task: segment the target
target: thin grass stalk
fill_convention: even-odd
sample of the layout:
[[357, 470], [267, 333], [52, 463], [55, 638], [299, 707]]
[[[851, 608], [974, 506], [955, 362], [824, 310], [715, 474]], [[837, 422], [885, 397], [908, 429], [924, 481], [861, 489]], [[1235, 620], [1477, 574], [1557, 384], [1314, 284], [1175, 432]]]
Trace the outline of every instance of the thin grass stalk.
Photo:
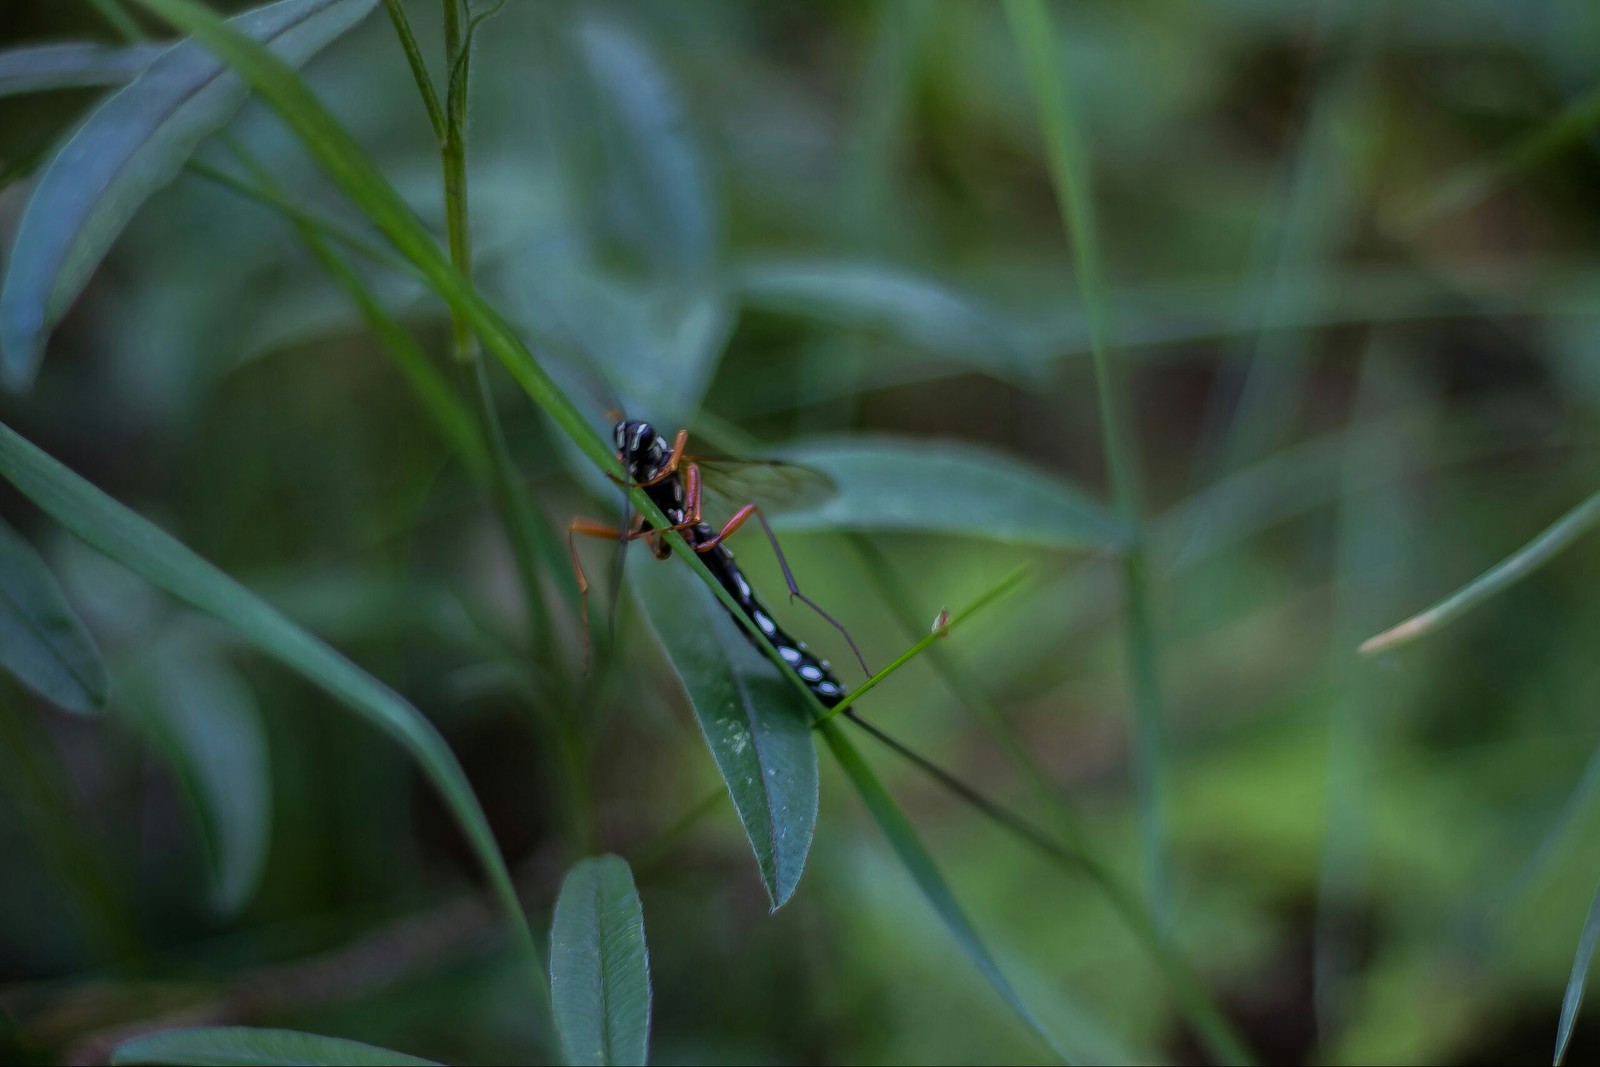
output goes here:
[[1142, 486], [1136, 439], [1132, 432], [1130, 404], [1113, 351], [1113, 336], [1091, 196], [1087, 155], [1082, 146], [1070, 87], [1060, 68], [1060, 57], [1048, 13], [1041, 0], [1007, 0], [1006, 8], [1038, 112], [1052, 182], [1068, 237], [1089, 328], [1104, 451], [1116, 511], [1133, 534], [1121, 560], [1127, 673], [1133, 713], [1133, 760], [1145, 884], [1157, 926], [1164, 931], [1170, 929], [1169, 876], [1163, 812], [1164, 749], [1164, 710], [1141, 515]]

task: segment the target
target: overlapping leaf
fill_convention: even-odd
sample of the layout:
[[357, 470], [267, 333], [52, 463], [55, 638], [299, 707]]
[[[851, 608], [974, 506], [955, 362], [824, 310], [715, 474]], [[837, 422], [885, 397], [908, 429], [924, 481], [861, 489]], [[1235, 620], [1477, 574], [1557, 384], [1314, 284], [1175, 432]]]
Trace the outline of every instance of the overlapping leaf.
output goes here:
[[[198, 43], [184, 42], [167, 50], [121, 90], [101, 105], [65, 144], [40, 175], [19, 225], [0, 297], [0, 379], [13, 388], [25, 386], [35, 374], [48, 336], [143, 201], [173, 178], [202, 139], [226, 123], [248, 95], [246, 84]], [[234, 18], [233, 27], [270, 46], [281, 59], [297, 66], [361, 20], [377, 0], [282, 0]]]

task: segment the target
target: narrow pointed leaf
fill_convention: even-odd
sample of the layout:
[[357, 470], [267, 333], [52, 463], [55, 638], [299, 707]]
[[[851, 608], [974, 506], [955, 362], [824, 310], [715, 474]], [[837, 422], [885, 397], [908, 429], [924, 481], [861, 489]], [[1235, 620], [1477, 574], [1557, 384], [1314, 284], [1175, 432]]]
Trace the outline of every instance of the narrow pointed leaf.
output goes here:
[[211, 650], [175, 640], [163, 647], [150, 668], [144, 691], [130, 702], [140, 723], [150, 732], [181, 783], [200, 824], [211, 873], [213, 902], [221, 914], [232, 915], [252, 899], [265, 867], [270, 841], [272, 806], [267, 737], [253, 693], [235, 671]]
[[1596, 492], [1544, 530], [1535, 538], [1472, 581], [1424, 611], [1363, 642], [1357, 650], [1363, 654], [1374, 655], [1396, 649], [1447, 625], [1482, 602], [1503, 592], [1555, 557], [1600, 521], [1600, 492]]
[[355, 1041], [289, 1030], [242, 1027], [217, 1027], [170, 1030], [138, 1037], [120, 1044], [111, 1055], [112, 1065], [225, 1065], [241, 1067], [270, 1067], [300, 1065], [312, 1067], [426, 1067], [436, 1062]]
[[26, 46], [0, 51], [0, 97], [48, 90], [123, 85], [144, 70], [165, 50], [165, 46], [148, 44], [113, 46], [92, 42], [63, 42], [43, 45]]
[[613, 854], [579, 861], [566, 876], [555, 908], [551, 932], [550, 977], [555, 1020], [569, 1065], [646, 1064], [652, 999], [642, 906], [627, 862]]
[[1057, 476], [997, 452], [964, 443], [906, 438], [852, 436], [814, 439], [783, 449], [783, 457], [824, 471], [838, 485], [839, 493], [809, 508], [773, 516], [774, 524], [789, 529], [846, 529], [934, 533], [969, 536], [1007, 543], [1062, 548], [1115, 546], [1128, 541], [1126, 527], [1108, 509]]
[[0, 521], [0, 666], [29, 688], [64, 709], [88, 714], [104, 707], [108, 691], [107, 672], [90, 635], [68, 605], [52, 573], [30, 543]]
[[1569, 979], [1564, 994], [1560, 1015], [1553, 1063], [1559, 1065], [1562, 1061], [1571, 1038], [1585, 989], [1587, 975], [1600, 935], [1600, 889], [1597, 889], [1585, 921]]
[[0, 475], [78, 537], [181, 600], [232, 626], [248, 641], [336, 698], [400, 743], [417, 762], [438, 791], [473, 848], [496, 895], [526, 948], [534, 944], [507, 870], [481, 808], [461, 768], [438, 732], [410, 703], [166, 533], [106, 495], [0, 423]]
[[[48, 335], [139, 207], [151, 194], [172, 180], [203, 138], [227, 123], [249, 93], [244, 82], [197, 42], [183, 42], [171, 48], [88, 117], [39, 176], [18, 228], [0, 298], [0, 379], [13, 388], [25, 386], [34, 376]], [[377, 0], [282, 0], [238, 16], [231, 25], [268, 45], [285, 61], [297, 66], [361, 20]]]
[[798, 882], [812, 841], [819, 800], [818, 766], [806, 700], [761, 652], [752, 647], [741, 629], [685, 568], [641, 560], [632, 575], [649, 619], [689, 695], [704, 736], [734, 802], [775, 910], [788, 900]]

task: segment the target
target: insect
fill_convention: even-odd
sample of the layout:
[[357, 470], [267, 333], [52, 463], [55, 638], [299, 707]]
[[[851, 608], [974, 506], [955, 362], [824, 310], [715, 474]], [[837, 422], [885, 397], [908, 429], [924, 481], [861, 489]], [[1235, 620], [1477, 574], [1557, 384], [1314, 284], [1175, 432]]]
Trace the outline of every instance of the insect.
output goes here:
[[[697, 554], [750, 621], [763, 633], [823, 705], [830, 708], [843, 700], [846, 691], [827, 662], [809, 651], [804, 643], [784, 632], [755, 593], [724, 542], [754, 516], [766, 534], [782, 570], [791, 598], [801, 600], [840, 631], [866, 671], [865, 661], [846, 629], [799, 589], [768, 522], [756, 503], [745, 503], [717, 530], [702, 520], [702, 484], [699, 464], [685, 453], [688, 432], [680, 430], [671, 446], [649, 423], [619, 417], [613, 430], [614, 443], [630, 484], [643, 489]], [[625, 541], [644, 539], [657, 559], [667, 559], [672, 545], [640, 514], [623, 530], [581, 517], [570, 522], [566, 537], [587, 613], [588, 582], [576, 549], [576, 535]]]

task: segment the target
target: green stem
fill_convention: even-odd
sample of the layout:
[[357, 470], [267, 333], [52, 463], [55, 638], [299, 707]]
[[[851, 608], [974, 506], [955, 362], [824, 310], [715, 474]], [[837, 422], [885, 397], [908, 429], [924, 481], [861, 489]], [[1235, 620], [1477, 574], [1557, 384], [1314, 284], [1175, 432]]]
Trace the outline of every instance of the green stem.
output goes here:
[[846, 710], [860, 698], [936, 642], [946, 637], [953, 627], [1017, 588], [1028, 575], [1028, 568], [1024, 566], [1015, 569], [998, 584], [966, 608], [952, 616], [945, 622], [919, 640], [894, 660], [851, 691], [844, 699], [821, 716], [816, 725], [826, 722]]
[[1007, 0], [1007, 11], [1027, 73], [1043, 133], [1050, 173], [1069, 240], [1089, 328], [1103, 441], [1112, 493], [1118, 514], [1133, 533], [1122, 566], [1126, 654], [1133, 719], [1133, 760], [1147, 892], [1158, 929], [1169, 927], [1168, 875], [1163, 812], [1163, 702], [1146, 564], [1146, 546], [1141, 520], [1141, 482], [1136, 440], [1130, 429], [1130, 407], [1113, 354], [1112, 330], [1089, 182], [1089, 170], [1067, 81], [1063, 76], [1053, 30], [1042, 0]]
[[139, 42], [145, 40], [146, 36], [136, 21], [114, 0], [88, 0], [90, 6], [126, 40], [130, 42]]
[[[962, 705], [974, 713], [1014, 768], [1027, 780], [1041, 811], [1051, 812], [1058, 834], [1075, 848], [1085, 847], [1086, 839], [1079, 816], [1062, 790], [1057, 786], [1006, 721], [999, 709], [941, 647], [936, 645], [928, 651], [928, 658], [936, 672]], [[922, 624], [921, 620], [913, 616], [913, 598], [891, 563], [866, 537], [852, 533], [847, 540], [863, 563], [880, 596], [895, 614], [908, 635], [917, 633]]]
[[[459, 79], [453, 76], [448, 79], [446, 107], [441, 152], [448, 242], [451, 261], [470, 285], [472, 278], [472, 261], [468, 214], [465, 135], [467, 79], [464, 71]], [[454, 71], [463, 47], [458, 0], [443, 0], [447, 70]], [[469, 324], [458, 314], [453, 314], [455, 357], [463, 363], [476, 358], [475, 339]]]
[[446, 122], [444, 113], [423, 56], [412, 31], [401, 0], [384, 0], [384, 5], [401, 43], [421, 96], [437, 141], [443, 146], [446, 136]]

